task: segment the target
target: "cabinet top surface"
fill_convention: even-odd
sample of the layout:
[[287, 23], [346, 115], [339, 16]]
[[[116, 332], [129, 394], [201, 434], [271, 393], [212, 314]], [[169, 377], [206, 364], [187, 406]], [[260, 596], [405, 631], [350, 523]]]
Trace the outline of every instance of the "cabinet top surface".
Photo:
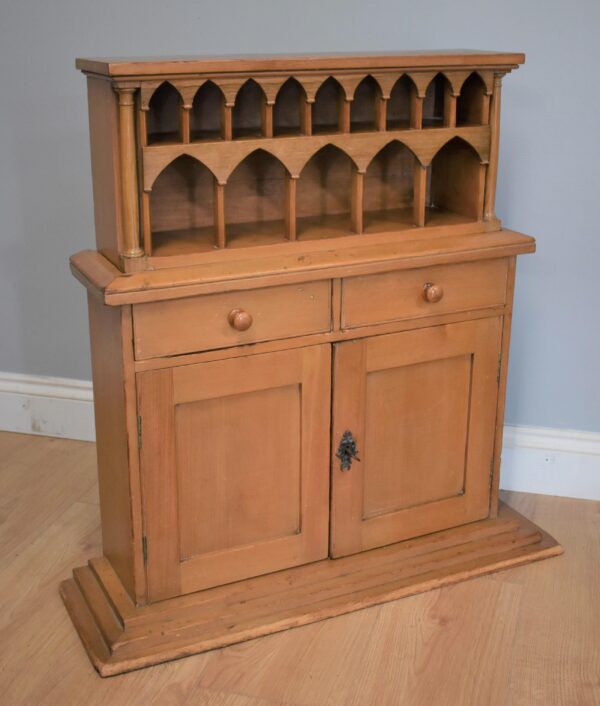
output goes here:
[[85, 72], [114, 77], [153, 76], [171, 74], [190, 74], [210, 72], [251, 72], [288, 70], [309, 71], [356, 69], [365, 67], [382, 69], [389, 68], [428, 68], [444, 66], [495, 67], [509, 69], [514, 68], [525, 61], [525, 54], [516, 52], [501, 52], [474, 50], [448, 50], [444, 51], [418, 51], [375, 53], [331, 54], [243, 55], [106, 58], [77, 58], [75, 67]]
[[106, 305], [118, 305], [179, 298], [196, 294], [314, 280], [368, 274], [385, 271], [417, 268], [433, 265], [489, 259], [535, 252], [535, 241], [532, 237], [503, 229], [495, 232], [453, 236], [432, 236], [416, 239], [381, 236], [365, 244], [339, 249], [325, 245], [310, 253], [287, 253], [283, 255], [257, 255], [226, 262], [211, 262], [199, 265], [126, 273], [120, 271], [97, 251], [83, 251], [71, 257], [71, 271], [85, 286], [99, 294]]

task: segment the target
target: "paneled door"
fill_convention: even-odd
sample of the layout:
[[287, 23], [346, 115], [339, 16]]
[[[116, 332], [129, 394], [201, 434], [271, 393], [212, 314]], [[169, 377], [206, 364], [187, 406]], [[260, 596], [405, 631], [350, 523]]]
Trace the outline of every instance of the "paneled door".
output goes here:
[[141, 465], [148, 600], [154, 601], [325, 558], [328, 553], [331, 346], [321, 345], [285, 351], [253, 355], [139, 373], [137, 377], [139, 411], [141, 419]]
[[337, 557], [388, 544], [481, 519], [489, 514], [490, 483], [498, 389], [499, 356], [501, 341], [501, 318], [488, 318], [339, 343], [334, 346], [334, 374], [332, 463], [331, 555]]

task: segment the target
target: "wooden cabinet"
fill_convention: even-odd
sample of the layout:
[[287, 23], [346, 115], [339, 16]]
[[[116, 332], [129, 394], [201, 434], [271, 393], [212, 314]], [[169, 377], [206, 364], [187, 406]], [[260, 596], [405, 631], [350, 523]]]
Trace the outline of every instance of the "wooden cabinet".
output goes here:
[[153, 601], [325, 558], [328, 553], [329, 475], [330, 345], [320, 345], [139, 373], [137, 377], [138, 401], [142, 439], [140, 452], [148, 596]]
[[503, 229], [495, 211], [502, 77], [525, 60], [521, 53], [461, 52], [343, 56], [200, 58], [152, 60], [77, 60], [88, 81], [97, 249], [72, 256], [71, 271], [88, 289], [103, 551], [61, 585], [62, 597], [94, 666], [105, 676], [220, 647], [560, 553], [560, 546], [542, 530], [497, 500], [516, 256], [535, 251], [534, 238]]

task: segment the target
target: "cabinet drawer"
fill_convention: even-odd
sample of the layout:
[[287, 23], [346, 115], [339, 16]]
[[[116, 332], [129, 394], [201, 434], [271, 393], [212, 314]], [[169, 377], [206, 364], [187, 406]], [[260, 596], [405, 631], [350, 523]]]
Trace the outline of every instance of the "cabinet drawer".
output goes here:
[[258, 342], [329, 331], [331, 327], [331, 298], [329, 280], [302, 284], [223, 293], [176, 300], [134, 305], [133, 314], [135, 355], [138, 360]]
[[387, 273], [348, 278], [344, 279], [342, 287], [342, 327], [348, 329], [370, 324], [471, 310], [505, 304], [508, 264], [507, 259], [496, 259], [477, 262], [435, 266]]

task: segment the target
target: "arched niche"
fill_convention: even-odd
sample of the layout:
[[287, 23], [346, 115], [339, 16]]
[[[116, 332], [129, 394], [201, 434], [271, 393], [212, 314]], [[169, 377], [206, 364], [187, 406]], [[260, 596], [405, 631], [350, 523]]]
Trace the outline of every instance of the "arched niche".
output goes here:
[[387, 130], [393, 130], [406, 129], [410, 127], [411, 112], [411, 94], [415, 89], [413, 82], [407, 75], [403, 75], [395, 83], [390, 93], [390, 97], [387, 102], [387, 119], [386, 124]]
[[306, 164], [301, 172], [297, 187], [297, 195], [298, 239], [305, 239], [333, 237], [341, 235], [348, 235], [351, 230], [352, 186], [352, 175], [356, 168], [350, 157], [336, 146], [329, 144], [320, 149]]
[[350, 126], [351, 132], [373, 131], [377, 129], [378, 114], [381, 109], [381, 98], [382, 94], [381, 89], [377, 81], [371, 75], [367, 75], [357, 86], [350, 107]]
[[457, 102], [457, 125], [461, 126], [470, 125], [484, 125], [489, 123], [489, 102], [486, 92], [486, 86], [478, 73], [474, 72], [464, 81]]
[[409, 148], [397, 141], [393, 141], [384, 146], [371, 161], [365, 174], [363, 199], [364, 207], [364, 224], [365, 232], [373, 232], [413, 227], [414, 178], [418, 160]]
[[227, 247], [239, 247], [272, 243], [282, 241], [285, 237], [285, 207], [287, 170], [278, 159], [260, 148], [247, 155], [229, 176], [225, 189], [225, 215]]
[[196, 93], [193, 101], [190, 118], [191, 141], [214, 140], [221, 139], [222, 135], [222, 110], [224, 102], [224, 97], [221, 91], [213, 82], [209, 80], [202, 84]]
[[303, 130], [302, 117], [304, 113], [304, 107], [306, 103], [306, 92], [300, 83], [295, 78], [291, 77], [281, 86], [277, 94], [273, 110], [274, 135], [278, 136], [302, 134]]
[[446, 101], [451, 89], [449, 82], [443, 74], [438, 73], [429, 84], [427, 88], [423, 104], [423, 119], [422, 124], [423, 128], [432, 128], [444, 126], [445, 118]]
[[249, 78], [240, 88], [236, 96], [232, 119], [234, 139], [245, 138], [253, 138], [262, 136], [263, 132], [263, 109], [266, 99], [263, 90], [255, 80]]
[[338, 132], [340, 129], [340, 121], [341, 107], [344, 100], [344, 93], [342, 87], [336, 79], [329, 77], [319, 88], [315, 96], [312, 112], [312, 130], [313, 134], [322, 134]]
[[150, 195], [150, 219], [153, 255], [172, 254], [210, 250], [215, 246], [215, 235], [213, 206], [214, 200], [214, 176], [208, 168], [196, 159], [184, 154], [168, 164], [155, 180]]
[[443, 146], [434, 157], [431, 164], [427, 200], [427, 223], [432, 225], [438, 222], [442, 224], [460, 223], [481, 220], [483, 215], [483, 207], [485, 168], [481, 163], [479, 156], [473, 147], [459, 137], [455, 137]]
[[146, 120], [148, 144], [173, 143], [181, 141], [181, 135], [180, 131], [182, 103], [181, 96], [171, 83], [164, 81], [155, 91], [149, 101], [149, 107]]

